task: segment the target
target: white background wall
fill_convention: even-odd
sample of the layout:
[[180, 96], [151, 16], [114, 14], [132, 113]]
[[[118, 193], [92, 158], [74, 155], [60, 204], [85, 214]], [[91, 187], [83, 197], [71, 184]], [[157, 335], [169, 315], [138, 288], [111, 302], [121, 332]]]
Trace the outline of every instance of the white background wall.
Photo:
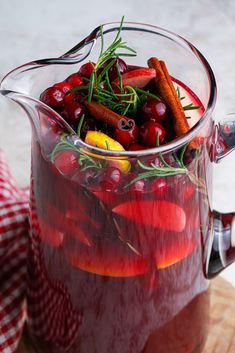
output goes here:
[[[159, 0], [107, 0], [91, 1], [71, 0], [67, 1], [61, 0], [40, 1], [28, 0], [0, 0], [0, 79], [11, 69], [23, 63], [39, 58], [58, 55], [69, 49], [91, 31], [95, 26], [108, 21], [119, 20], [123, 14], [126, 20], [154, 24], [174, 31], [191, 41], [205, 56], [211, 65], [217, 78], [218, 90], [218, 102], [215, 114], [217, 119], [222, 117], [229, 112], [235, 112], [235, 2], [231, 0], [179, 0], [175, 1]], [[24, 114], [12, 103], [0, 96], [0, 148], [4, 149], [10, 162], [13, 173], [20, 187], [28, 184], [29, 177], [30, 143], [30, 126]], [[216, 208], [225, 211], [235, 211], [235, 152], [216, 168], [216, 176], [214, 180], [214, 203]], [[223, 276], [230, 280], [235, 286], [235, 265], [224, 272]]]

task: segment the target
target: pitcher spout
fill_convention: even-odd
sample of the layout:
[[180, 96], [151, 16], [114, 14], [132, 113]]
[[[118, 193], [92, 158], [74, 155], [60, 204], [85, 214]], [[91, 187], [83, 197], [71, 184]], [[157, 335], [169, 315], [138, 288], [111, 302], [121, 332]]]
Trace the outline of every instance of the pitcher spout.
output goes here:
[[64, 54], [56, 58], [43, 59], [31, 62], [21, 66], [13, 70], [4, 77], [0, 84], [0, 94], [12, 100], [22, 107], [30, 120], [33, 131], [36, 135], [39, 142], [43, 140], [48, 131], [56, 136], [63, 134], [75, 135], [75, 132], [69, 124], [64, 120], [60, 114], [39, 100], [40, 92], [53, 85], [56, 79], [62, 81], [72, 73], [74, 72], [74, 65], [82, 61], [89, 56], [100, 34], [100, 28], [98, 27], [84, 39]]
[[30, 121], [32, 129], [33, 134], [37, 139], [41, 146], [46, 156], [49, 153], [51, 148], [48, 149], [48, 142], [50, 146], [51, 146], [53, 141], [54, 145], [62, 134], [71, 135], [75, 135], [74, 131], [66, 121], [55, 111], [38, 100], [24, 94], [0, 88], [0, 93], [9, 98], [15, 102], [23, 109]]

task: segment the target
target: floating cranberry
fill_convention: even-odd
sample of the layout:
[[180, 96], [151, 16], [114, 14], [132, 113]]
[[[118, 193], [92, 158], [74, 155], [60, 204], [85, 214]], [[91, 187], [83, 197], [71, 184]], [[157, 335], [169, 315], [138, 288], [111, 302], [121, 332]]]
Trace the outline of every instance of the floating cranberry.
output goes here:
[[164, 123], [164, 125], [166, 133], [165, 140], [168, 142], [173, 140], [177, 137], [175, 132], [174, 129], [174, 123], [172, 119], [170, 118], [168, 118]]
[[165, 154], [167, 155], [163, 155], [163, 158], [166, 163], [173, 167], [177, 167], [178, 165], [178, 164], [174, 156], [172, 155], [174, 154]]
[[176, 197], [176, 198], [181, 200], [181, 202], [184, 202], [188, 200], [194, 194], [196, 187], [185, 174], [176, 174], [178, 175], [170, 176], [167, 178], [168, 184], [170, 191], [169, 195], [174, 198]]
[[143, 179], [141, 179], [136, 181], [130, 185], [130, 191], [137, 192], [137, 193], [141, 193], [145, 192], [146, 186], [145, 180]]
[[72, 124], [77, 125], [85, 111], [85, 109], [83, 105], [78, 102], [72, 101], [66, 104], [64, 109], [62, 113], [61, 113], [65, 120], [70, 124]]
[[122, 181], [122, 176], [123, 178], [121, 171], [117, 168], [110, 167], [102, 171], [101, 172], [99, 176], [99, 184], [102, 190], [111, 191], [116, 190]]
[[77, 169], [78, 165], [78, 156], [76, 152], [71, 150], [64, 150], [57, 153], [54, 160], [55, 167], [63, 174], [67, 175], [71, 174]]
[[88, 169], [83, 172], [82, 173], [80, 177], [80, 180], [86, 185], [92, 185], [96, 183], [97, 181], [97, 170], [95, 169], [90, 168]]
[[114, 139], [118, 141], [119, 143], [125, 147], [126, 147], [133, 143], [138, 139], [139, 133], [139, 127], [136, 125], [135, 125], [129, 130], [121, 130], [117, 128], [116, 128], [114, 132]]
[[82, 78], [78, 73], [73, 73], [75, 74], [71, 74], [66, 80], [72, 87], [76, 87], [84, 85], [84, 82]]
[[148, 120], [152, 120], [156, 122], [161, 123], [167, 118], [167, 113], [168, 113], [166, 105], [162, 100], [158, 100], [153, 98], [148, 98], [144, 104], [143, 103], [142, 111], [144, 119]]
[[156, 157], [152, 162], [155, 166], [160, 168], [164, 167], [164, 165], [161, 159], [162, 158]]
[[88, 78], [90, 78], [91, 75], [94, 70], [94, 68], [95, 64], [91, 62], [90, 62], [83, 64], [80, 68], [78, 72], [80, 76]]
[[83, 125], [82, 126], [81, 132], [82, 136], [81, 136], [82, 138], [85, 137], [86, 133], [89, 131], [95, 131], [99, 130], [98, 125], [99, 124], [96, 119], [90, 118], [86, 118], [84, 121]]
[[49, 87], [41, 93], [40, 98], [41, 101], [49, 106], [53, 108], [59, 108], [63, 106], [64, 104], [64, 99], [65, 95], [63, 91], [60, 89], [56, 87]]
[[74, 89], [72, 88], [74, 87], [67, 82], [63, 81], [58, 83], [57, 83], [53, 86], [60, 89], [61, 89], [65, 95], [64, 98], [64, 102], [68, 102], [73, 100], [75, 98], [75, 94], [76, 93], [72, 92], [68, 94], [65, 94], [72, 89]]
[[134, 143], [132, 144], [128, 147], [129, 152], [130, 151], [137, 151], [146, 149], [144, 147], [144, 146], [138, 143]]
[[[164, 165], [159, 157], [156, 157], [156, 155], [152, 154], [150, 155], [149, 155], [145, 157], [141, 160], [142, 163], [147, 166], [151, 166], [152, 167], [153, 165], [159, 168], [165, 167], [164, 166]], [[142, 171], [142, 168], [141, 167], [137, 170]]]
[[154, 191], [154, 193], [157, 198], [161, 198], [164, 197], [169, 189], [169, 186], [168, 186], [165, 178], [157, 177], [159, 178], [153, 178], [150, 188], [153, 193]]
[[156, 122], [152, 121], [148, 121], [141, 126], [140, 131], [140, 135], [141, 141], [145, 146], [150, 147], [156, 147], [157, 143], [158, 140], [160, 144], [162, 142], [165, 136], [165, 130], [163, 127], [163, 126]]
[[[112, 81], [116, 78], [118, 77], [118, 71], [122, 74], [126, 72], [127, 72], [127, 65], [124, 60], [120, 59], [122, 58], [117, 57], [112, 66], [109, 68], [108, 73], [108, 74], [110, 81]], [[114, 59], [115, 58], [110, 58], [104, 63], [103, 68], [103, 69], [107, 67]]]
[[128, 175], [128, 182], [131, 182], [131, 185], [129, 186], [129, 190], [135, 194], [136, 192], [137, 194], [145, 192], [146, 188], [146, 183], [145, 179], [140, 179], [133, 182], [133, 180], [137, 178], [139, 173], [133, 172]]
[[182, 199], [187, 200], [194, 194], [196, 187], [192, 182], [188, 182], [183, 188], [182, 193]]

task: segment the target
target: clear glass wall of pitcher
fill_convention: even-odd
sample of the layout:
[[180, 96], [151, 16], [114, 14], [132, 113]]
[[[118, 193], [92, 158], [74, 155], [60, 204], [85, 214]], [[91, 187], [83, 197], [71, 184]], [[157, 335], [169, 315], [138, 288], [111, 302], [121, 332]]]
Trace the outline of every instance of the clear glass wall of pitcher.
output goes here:
[[[208, 329], [209, 297], [209, 279], [217, 274], [235, 259], [235, 243], [233, 214], [223, 215], [211, 209], [212, 166], [234, 149], [234, 116], [229, 116], [216, 126], [212, 118], [216, 97], [216, 86], [213, 72], [205, 59], [197, 49], [180, 37], [157, 27], [133, 23], [125, 23], [121, 35], [138, 53], [135, 64], [143, 66], [149, 57], [156, 55], [167, 62], [171, 74], [199, 99], [203, 108], [202, 117], [188, 133], [166, 145], [147, 150], [134, 152], [119, 152], [90, 146], [83, 142], [57, 112], [39, 101], [39, 95], [47, 87], [65, 78], [79, 69], [78, 63], [88, 60], [95, 61], [100, 47], [100, 28], [96, 29], [85, 39], [67, 53], [58, 58], [38, 60], [15, 69], [4, 78], [1, 84], [0, 93], [21, 105], [32, 123], [32, 155], [30, 221], [31, 225], [30, 248], [28, 262], [28, 330], [38, 352], [101, 353], [201, 353]], [[108, 166], [115, 166], [123, 171], [123, 181], [118, 190], [112, 190], [99, 183], [96, 171]], [[65, 150], [72, 151], [78, 167], [74, 170], [61, 170], [55, 163], [56, 152]], [[109, 43], [118, 29], [118, 24], [108, 24], [103, 26], [105, 42]], [[196, 136], [201, 142], [199, 151], [193, 155], [187, 155], [187, 146]], [[155, 172], [150, 178], [145, 173], [151, 173], [142, 167], [149, 165], [149, 161], [164, 169], [164, 174]], [[127, 172], [131, 167], [135, 176], [142, 174], [138, 181], [143, 185], [138, 189], [133, 188], [133, 173]]]

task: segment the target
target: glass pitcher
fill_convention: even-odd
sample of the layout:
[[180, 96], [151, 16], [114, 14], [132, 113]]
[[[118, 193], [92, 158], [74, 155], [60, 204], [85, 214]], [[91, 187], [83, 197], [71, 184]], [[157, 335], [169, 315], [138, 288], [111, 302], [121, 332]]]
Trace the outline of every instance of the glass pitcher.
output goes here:
[[[34, 61], [15, 69], [3, 79], [0, 89], [1, 94], [15, 101], [24, 109], [32, 124], [32, 145], [30, 219], [31, 229], [28, 262], [28, 302], [27, 323], [28, 331], [37, 352], [88, 353], [201, 353], [207, 335], [209, 320], [209, 280], [235, 260], [235, 235], [233, 214], [221, 214], [211, 208], [212, 166], [235, 148], [234, 117], [230, 116], [216, 125], [212, 117], [216, 99], [216, 84], [212, 70], [203, 55], [190, 43], [177, 35], [157, 27], [138, 23], [125, 23], [122, 29], [122, 39], [139, 53], [134, 59], [129, 58], [128, 64], [144, 66], [149, 57], [155, 55], [166, 61], [174, 82], [183, 82], [185, 88], [199, 98], [203, 111], [202, 116], [189, 132], [167, 144], [141, 151], [113, 151], [86, 144], [56, 111], [39, 101], [40, 94], [44, 89], [61, 80], [78, 70], [78, 63], [83, 63], [85, 59], [95, 62], [101, 46], [101, 31], [98, 27], [86, 38], [68, 52], [59, 57]], [[110, 186], [109, 180], [99, 182], [99, 176], [107, 171], [107, 167], [122, 170], [122, 182], [118, 188]], [[60, 168], [56, 162], [58, 153], [69, 151], [76, 168]], [[104, 40], [107, 44], [111, 43], [120, 25], [116, 23], [103, 25]], [[194, 153], [187, 154], [189, 142], [196, 138], [200, 141], [200, 148]]]

